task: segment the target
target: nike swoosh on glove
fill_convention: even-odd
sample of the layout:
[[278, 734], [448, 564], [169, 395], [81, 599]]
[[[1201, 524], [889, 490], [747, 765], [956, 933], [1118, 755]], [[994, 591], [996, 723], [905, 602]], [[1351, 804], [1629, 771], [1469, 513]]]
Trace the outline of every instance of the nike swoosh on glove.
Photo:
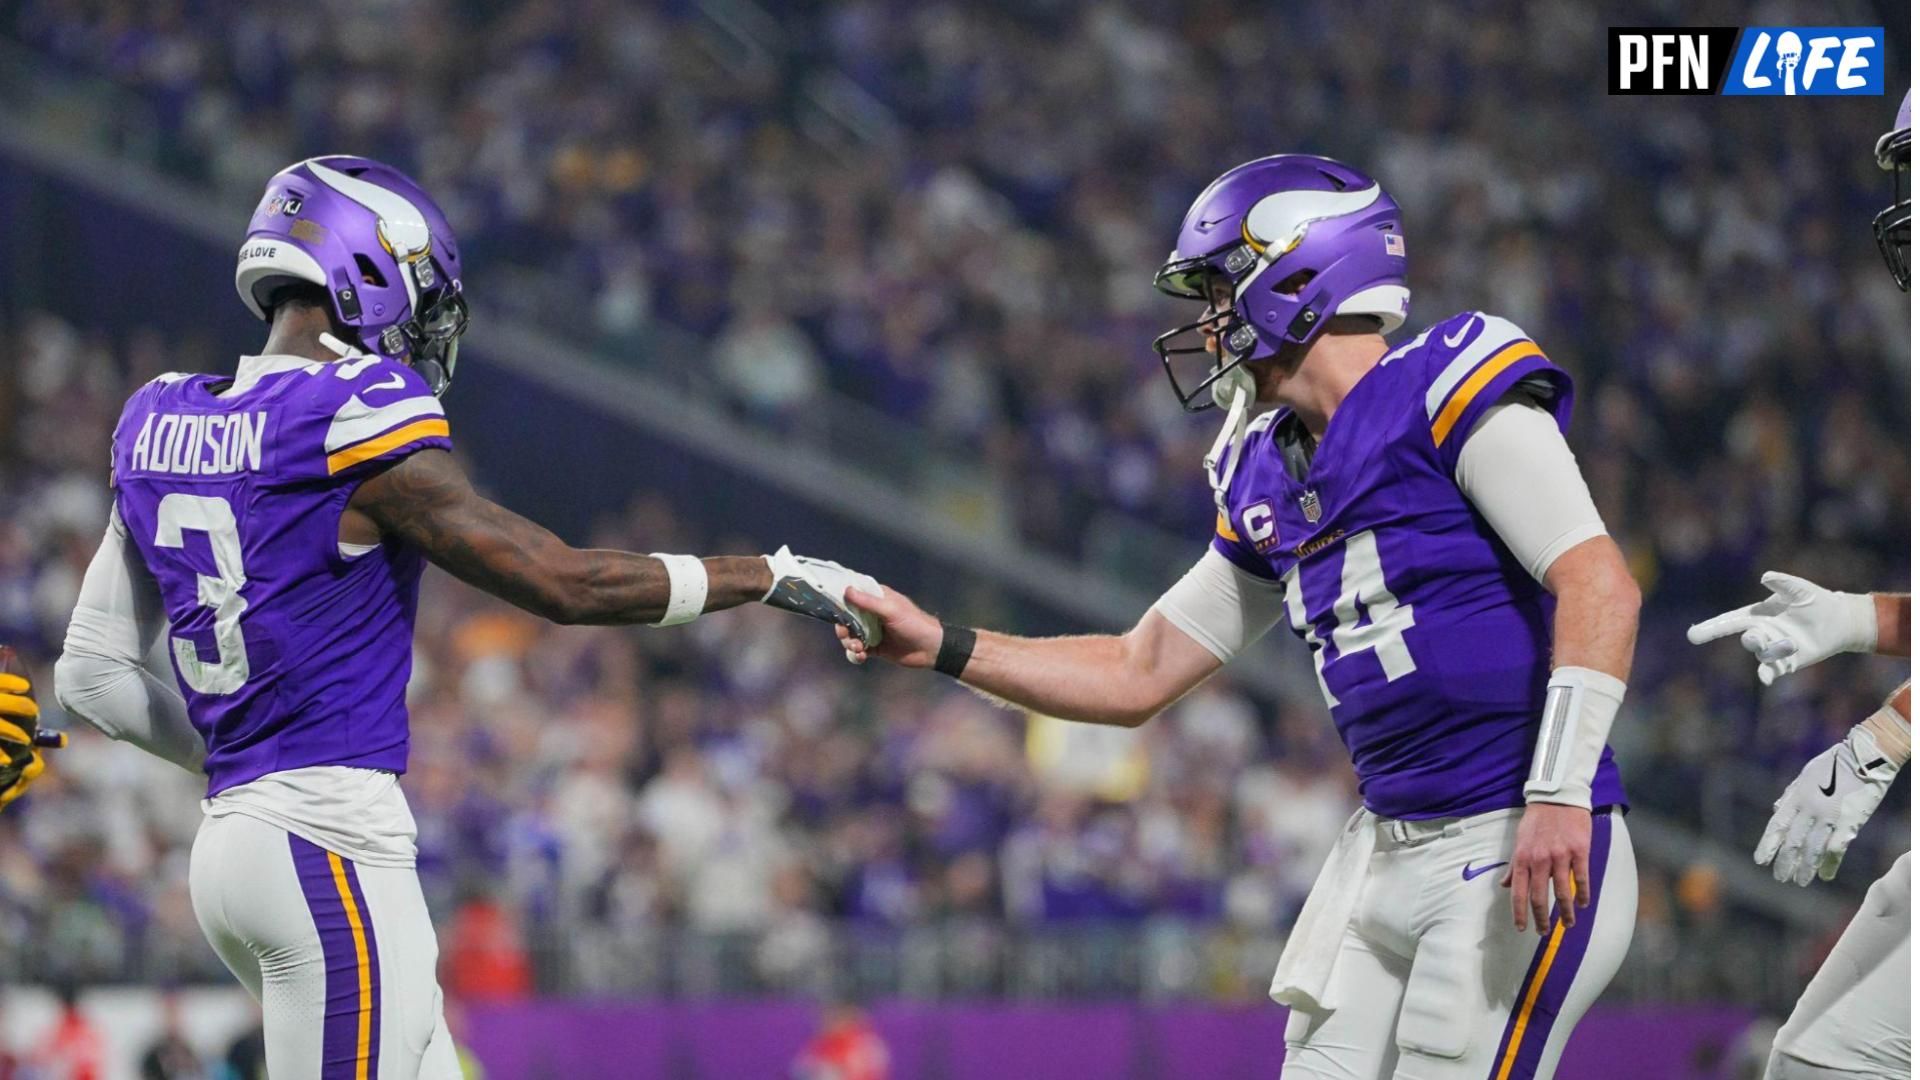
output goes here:
[[1863, 726], [1855, 726], [1844, 740], [1811, 759], [1774, 805], [1774, 811], [1753, 857], [1760, 866], [1771, 864], [1775, 879], [1805, 886], [1816, 876], [1831, 881], [1836, 874], [1847, 848], [1884, 797], [1900, 768], [1885, 756], [1873, 734]]
[[1761, 579], [1771, 594], [1767, 599], [1722, 614], [1689, 627], [1688, 640], [1697, 646], [1738, 632], [1742, 646], [1759, 659], [1758, 678], [1769, 687], [1778, 677], [1810, 666], [1843, 651], [1871, 653], [1878, 644], [1878, 627], [1872, 595], [1837, 592], [1788, 574], [1770, 570]]
[[881, 587], [873, 577], [849, 570], [836, 562], [795, 555], [784, 544], [775, 554], [765, 556], [772, 571], [774, 584], [761, 602], [817, 619], [845, 626], [871, 648], [879, 644], [883, 635], [881, 621], [877, 615], [854, 608], [846, 600], [846, 590], [853, 586], [870, 595], [881, 595]]

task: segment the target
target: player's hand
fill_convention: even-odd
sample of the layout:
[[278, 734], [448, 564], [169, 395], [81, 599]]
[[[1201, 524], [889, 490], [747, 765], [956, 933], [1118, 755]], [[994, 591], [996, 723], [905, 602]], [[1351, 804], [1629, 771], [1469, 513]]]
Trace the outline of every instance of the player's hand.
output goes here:
[[849, 602], [868, 617], [877, 619], [884, 628], [884, 634], [876, 645], [863, 642], [844, 627], [835, 627], [850, 662], [859, 664], [876, 655], [906, 667], [931, 668], [938, 654], [944, 631], [939, 620], [919, 607], [905, 595], [884, 586], [877, 586], [871, 590], [855, 589], [848, 592]]
[[764, 557], [772, 570], [773, 584], [761, 602], [834, 624], [843, 633], [849, 632], [867, 644], [879, 644], [882, 634], [880, 620], [849, 605], [846, 598], [849, 589], [865, 589], [878, 593], [880, 586], [871, 576], [851, 571], [836, 562], [795, 555], [784, 544], [776, 553]]
[[1738, 633], [1742, 645], [1759, 660], [1759, 681], [1769, 686], [1780, 676], [1807, 667], [1843, 651], [1872, 652], [1877, 646], [1878, 626], [1872, 594], [1840, 593], [1785, 573], [1770, 571], [1763, 575], [1762, 582], [1772, 593], [1767, 599], [1722, 614], [1689, 627], [1688, 640], [1697, 645]]
[[25, 677], [6, 670], [12, 660], [12, 649], [0, 647], [0, 810], [23, 794], [46, 768], [42, 750], [63, 747], [66, 741], [65, 733], [41, 731], [38, 723], [39, 709], [32, 696], [31, 684]]
[[1810, 760], [1780, 797], [1753, 856], [1759, 866], [1771, 865], [1776, 880], [1806, 886], [1816, 877], [1833, 880], [1848, 846], [1885, 796], [1899, 769], [1884, 755], [1874, 735], [1863, 726], [1855, 726], [1845, 739]]
[[1510, 889], [1515, 929], [1525, 932], [1530, 913], [1534, 927], [1543, 935], [1551, 930], [1552, 899], [1558, 899], [1561, 916], [1569, 928], [1576, 923], [1576, 909], [1589, 906], [1589, 858], [1592, 830], [1592, 812], [1585, 807], [1538, 802], [1527, 805], [1518, 829], [1514, 851], [1502, 885]]

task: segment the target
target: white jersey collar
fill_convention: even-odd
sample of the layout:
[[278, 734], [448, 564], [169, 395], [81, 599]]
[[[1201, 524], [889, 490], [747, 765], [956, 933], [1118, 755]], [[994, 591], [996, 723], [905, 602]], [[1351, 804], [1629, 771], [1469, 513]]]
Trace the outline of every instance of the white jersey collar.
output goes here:
[[308, 368], [318, 369], [322, 362], [303, 357], [282, 354], [272, 355], [244, 356], [240, 358], [232, 384], [217, 396], [223, 398], [232, 397], [246, 392], [268, 375]]

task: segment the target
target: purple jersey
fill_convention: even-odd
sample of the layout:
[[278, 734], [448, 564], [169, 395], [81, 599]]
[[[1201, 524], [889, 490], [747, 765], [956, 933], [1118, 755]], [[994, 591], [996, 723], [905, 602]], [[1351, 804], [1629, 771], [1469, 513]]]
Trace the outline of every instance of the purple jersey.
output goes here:
[[118, 513], [160, 589], [171, 632], [170, 651], [189, 714], [208, 747], [209, 796], [272, 772], [335, 764], [404, 772], [408, 742], [405, 701], [422, 556], [393, 542], [352, 556], [338, 545], [339, 519], [358, 483], [421, 448], [451, 448], [447, 419], [422, 378], [403, 364], [375, 357], [328, 364], [287, 357], [246, 357], [236, 380], [214, 375], [165, 375], [131, 397], [115, 430], [112, 458]]
[[[1550, 669], [1553, 602], [1471, 505], [1453, 478], [1461, 447], [1480, 416], [1502, 396], [1523, 385], [1566, 426], [1572, 408], [1572, 383], [1514, 323], [1468, 312], [1436, 325], [1390, 353], [1354, 386], [1311, 453], [1303, 426], [1286, 410], [1264, 415], [1252, 426], [1213, 541], [1215, 548], [1247, 572], [1284, 582], [1290, 623], [1311, 648], [1331, 714], [1355, 765], [1364, 804], [1378, 815], [1403, 819], [1459, 816], [1521, 806]], [[1619, 773], [1607, 749], [1592, 787], [1594, 806], [1625, 804]]]

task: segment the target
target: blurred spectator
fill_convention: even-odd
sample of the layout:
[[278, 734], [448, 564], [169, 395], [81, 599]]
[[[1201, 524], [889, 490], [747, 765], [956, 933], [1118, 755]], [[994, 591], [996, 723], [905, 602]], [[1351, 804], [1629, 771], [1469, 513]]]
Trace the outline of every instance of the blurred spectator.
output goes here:
[[34, 1075], [49, 1080], [104, 1080], [107, 1046], [104, 1033], [88, 1018], [78, 1001], [78, 988], [71, 983], [58, 987], [60, 1012], [54, 1026], [39, 1042], [31, 1056]]
[[186, 1039], [182, 1030], [179, 1001], [174, 994], [168, 992], [161, 995], [162, 1030], [158, 1038], [140, 1057], [139, 1068], [142, 1080], [209, 1080], [211, 1074], [193, 1047]]
[[267, 1080], [264, 1028], [257, 1016], [252, 1026], [233, 1040], [222, 1060], [224, 1069], [219, 1080]]
[[713, 368], [732, 399], [758, 419], [782, 423], [812, 403], [824, 384], [822, 365], [812, 342], [792, 323], [762, 300], [746, 303], [715, 340], [712, 351]]
[[510, 911], [490, 896], [476, 896], [456, 909], [449, 925], [442, 932], [446, 942], [441, 981], [446, 994], [472, 1001], [509, 1001], [527, 997], [533, 989], [531, 968], [517, 922]]
[[[24, 1075], [24, 1063], [4, 1035], [0, 1034], [0, 1080], [17, 1080]], [[4, 1009], [0, 1007], [0, 1032], [6, 1031]]]
[[863, 1012], [853, 1005], [841, 1003], [830, 1006], [824, 1011], [821, 1028], [797, 1056], [793, 1069], [793, 1080], [886, 1080], [891, 1075], [889, 1054], [885, 1042]]

